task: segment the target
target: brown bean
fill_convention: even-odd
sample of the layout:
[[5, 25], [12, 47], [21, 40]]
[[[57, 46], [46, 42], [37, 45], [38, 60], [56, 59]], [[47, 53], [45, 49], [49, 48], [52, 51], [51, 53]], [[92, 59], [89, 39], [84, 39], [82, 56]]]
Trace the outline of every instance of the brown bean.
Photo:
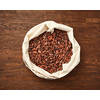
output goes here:
[[33, 53], [37, 53], [37, 51], [33, 51]]
[[40, 49], [39, 51], [38, 49], [38, 53], [41, 53]]
[[68, 63], [71, 59], [72, 53], [73, 55], [72, 48], [72, 44], [69, 40], [68, 37], [67, 32], [61, 30], [55, 29], [54, 30], [54, 31], [51, 35], [51, 32], [45, 32], [38, 36], [39, 37], [33, 38], [33, 39], [29, 41], [29, 51], [28, 49], [30, 60], [39, 67], [52, 74], [53, 73], [58, 71], [63, 70], [62, 64], [64, 63]]

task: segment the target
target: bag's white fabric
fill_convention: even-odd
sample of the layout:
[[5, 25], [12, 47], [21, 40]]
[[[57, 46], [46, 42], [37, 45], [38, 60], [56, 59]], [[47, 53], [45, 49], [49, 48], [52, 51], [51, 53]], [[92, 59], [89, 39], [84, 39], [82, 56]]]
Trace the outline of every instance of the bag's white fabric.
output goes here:
[[[75, 68], [80, 61], [80, 47], [78, 43], [74, 37], [73, 34], [73, 28], [70, 27], [62, 24], [57, 23], [53, 21], [46, 21], [42, 23], [38, 25], [37, 25], [29, 30], [26, 35], [23, 42], [22, 46], [23, 60], [25, 64], [33, 73], [42, 78], [49, 79], [55, 79], [60, 78], [66, 75], [72, 70], [74, 69], [72, 68]], [[55, 31], [54, 30], [54, 28], [56, 28], [62, 30], [67, 31], [67, 32], [69, 39], [72, 43], [72, 48], [73, 54], [71, 58], [71, 61], [67, 64], [62, 64], [63, 68], [63, 70], [61, 71], [56, 72], [52, 74], [51, 74], [37, 66], [31, 62], [29, 56], [28, 51], [29, 45], [29, 41], [35, 37], [37, 37], [41, 34], [46, 31], [51, 32]]]

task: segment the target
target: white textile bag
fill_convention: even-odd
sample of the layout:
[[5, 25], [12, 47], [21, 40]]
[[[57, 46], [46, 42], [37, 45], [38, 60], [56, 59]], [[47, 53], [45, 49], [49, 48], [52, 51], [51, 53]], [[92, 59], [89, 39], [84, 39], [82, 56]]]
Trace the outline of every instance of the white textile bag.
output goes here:
[[[37, 25], [29, 30], [26, 35], [23, 42], [22, 46], [23, 60], [26, 66], [35, 74], [39, 77], [47, 79], [55, 79], [63, 77], [66, 75], [76, 67], [80, 61], [80, 47], [78, 43], [74, 37], [73, 34], [73, 28], [70, 27], [62, 24], [57, 23], [53, 21], [46, 21], [42, 23]], [[66, 31], [68, 35], [69, 39], [70, 40], [72, 44], [72, 48], [73, 54], [71, 57], [71, 61], [70, 62], [66, 64], [62, 64], [63, 68], [63, 70], [50, 74], [50, 73], [37, 66], [30, 61], [28, 50], [29, 46], [29, 41], [34, 38], [39, 36], [42, 33], [46, 31], [48, 32], [52, 32], [54, 31], [54, 27], [55, 28]]]

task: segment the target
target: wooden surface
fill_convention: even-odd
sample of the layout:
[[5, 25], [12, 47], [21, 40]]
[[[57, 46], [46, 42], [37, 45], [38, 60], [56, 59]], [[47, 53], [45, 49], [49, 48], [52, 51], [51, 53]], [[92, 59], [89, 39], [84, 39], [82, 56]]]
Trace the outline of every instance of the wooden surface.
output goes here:
[[[80, 90], [100, 90], [100, 11], [0, 11], [0, 89], [3, 90], [18, 90], [16, 89], [25, 90], [23, 89], [31, 90], [29, 89], [35, 90], [39, 89], [48, 90], [75, 90], [79, 89]], [[54, 80], [48, 80], [42, 79], [33, 74], [24, 64], [22, 58], [22, 44], [24, 37], [29, 29], [38, 24], [48, 20], [53, 20], [59, 23], [67, 25], [74, 28], [74, 35], [81, 47], [81, 60], [80, 62], [73, 71], [72, 71], [66, 76], [60, 79]]]

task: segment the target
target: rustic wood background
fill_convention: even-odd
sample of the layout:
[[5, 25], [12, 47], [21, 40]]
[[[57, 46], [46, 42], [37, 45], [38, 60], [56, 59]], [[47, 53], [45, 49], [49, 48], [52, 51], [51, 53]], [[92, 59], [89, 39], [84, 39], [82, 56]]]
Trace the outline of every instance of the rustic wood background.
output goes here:
[[[99, 90], [100, 88], [100, 11], [68, 11], [64, 10], [64, 11], [59, 10], [53, 11], [55, 10], [49, 11], [41, 11], [43, 10], [37, 11], [22, 11], [18, 10], [20, 11], [0, 11], [0, 89], [3, 90], [28, 90], [33, 89], [38, 90], [78, 90], [76, 89], [83, 90]], [[52, 20], [69, 26], [74, 28], [74, 35], [81, 47], [81, 62], [77, 65], [75, 69], [66, 76], [60, 79], [54, 80], [48, 80], [42, 79], [33, 74], [24, 64], [22, 58], [22, 44], [24, 37], [29, 29], [38, 24], [48, 20]]]

